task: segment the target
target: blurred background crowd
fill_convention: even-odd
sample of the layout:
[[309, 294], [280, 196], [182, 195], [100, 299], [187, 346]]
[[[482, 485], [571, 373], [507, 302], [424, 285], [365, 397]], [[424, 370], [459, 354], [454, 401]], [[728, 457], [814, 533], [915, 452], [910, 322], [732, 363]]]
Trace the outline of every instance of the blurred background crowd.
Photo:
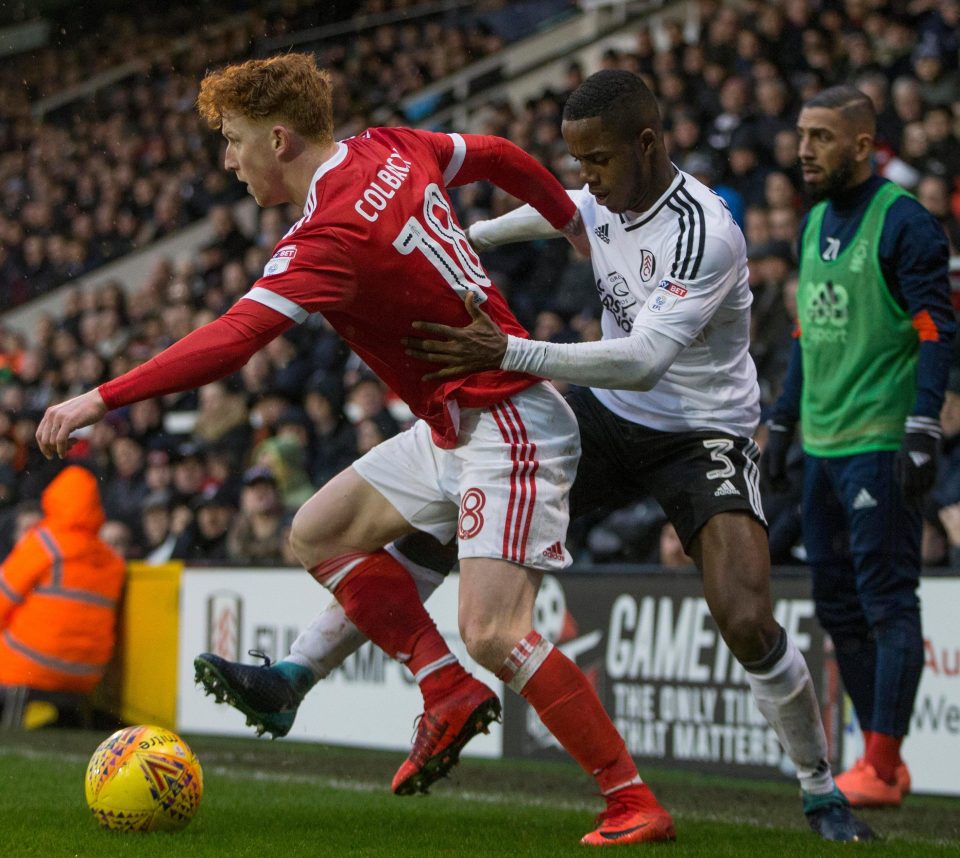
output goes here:
[[[298, 211], [271, 209], [259, 212], [253, 229], [242, 228], [232, 209], [244, 188], [222, 169], [222, 140], [197, 118], [194, 101], [203, 69], [265, 51], [287, 35], [344, 19], [343, 35], [310, 46], [333, 73], [341, 137], [373, 124], [414, 124], [418, 117], [399, 108], [401, 99], [526, 35], [538, 18], [570, 10], [563, 0], [532, 4], [486, 3], [408, 20], [401, 14], [414, 3], [386, 2], [315, 4], [291, 0], [237, 12], [237, 4], [205, 4], [205, 24], [198, 32], [184, 12], [113, 16], [95, 27], [79, 18], [69, 44], [3, 63], [0, 73], [0, 307], [7, 308], [59, 288], [63, 299], [26, 334], [0, 325], [0, 557], [39, 516], [39, 493], [58, 464], [42, 460], [32, 437], [44, 408], [130, 369], [225, 310], [248, 290]], [[942, 223], [960, 276], [960, 0], [786, 0], [729, 4], [703, 0], [695, 39], [678, 19], [656, 38], [639, 24], [629, 45], [606, 50], [600, 64], [641, 74], [660, 99], [671, 158], [722, 195], [747, 236], [753, 293], [753, 348], [765, 405], [776, 397], [784, 372], [795, 314], [796, 238], [804, 210], [794, 125], [800, 103], [827, 85], [851, 81], [871, 97], [879, 113], [879, 171], [913, 192]], [[127, 558], [297, 565], [285, 547], [291, 514], [316, 488], [375, 444], [410, 424], [410, 412], [345, 346], [319, 315], [257, 352], [239, 374], [194, 392], [143, 402], [113, 413], [82, 435], [70, 454], [100, 475], [106, 516], [103, 537]], [[598, 339], [599, 311], [590, 265], [560, 240], [504, 247], [483, 255], [491, 275], [534, 338], [564, 342]], [[492, 99], [464, 128], [444, 129], [505, 136], [541, 160], [569, 188], [581, 184], [559, 132], [563, 100], [592, 69], [571, 62], [562, 81], [521, 103]], [[688, 563], [653, 500], [575, 524], [570, 547], [578, 561]], [[928, 505], [924, 557], [931, 566], [957, 562], [960, 543], [960, 370], [953, 373], [944, 413], [945, 451], [940, 479]], [[70, 281], [202, 218], [210, 218], [214, 237], [192, 256], [159, 260], [141, 283], [104, 281], [78, 289]], [[774, 562], [802, 562], [797, 496], [768, 497]], [[476, 184], [452, 194], [463, 224], [504, 213], [516, 202], [486, 184]], [[127, 62], [135, 72], [61, 105], [57, 96]], [[392, 13], [396, 21], [352, 32], [346, 20]]]

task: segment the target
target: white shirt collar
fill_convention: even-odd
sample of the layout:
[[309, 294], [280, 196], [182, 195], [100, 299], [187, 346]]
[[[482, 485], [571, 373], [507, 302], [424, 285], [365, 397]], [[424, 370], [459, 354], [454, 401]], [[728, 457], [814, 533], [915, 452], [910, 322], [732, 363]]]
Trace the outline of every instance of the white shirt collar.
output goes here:
[[672, 163], [675, 173], [674, 178], [668, 187], [661, 196], [646, 210], [641, 212], [629, 211], [624, 212], [624, 221], [631, 222], [647, 218], [650, 214], [655, 213], [661, 208], [665, 200], [674, 193], [683, 180], [683, 173]]
[[346, 145], [342, 142], [336, 144], [336, 151], [332, 156], [320, 164], [312, 177], [307, 199], [304, 206], [304, 215], [309, 215], [315, 207], [316, 203], [316, 184], [323, 176], [343, 163], [349, 151]]

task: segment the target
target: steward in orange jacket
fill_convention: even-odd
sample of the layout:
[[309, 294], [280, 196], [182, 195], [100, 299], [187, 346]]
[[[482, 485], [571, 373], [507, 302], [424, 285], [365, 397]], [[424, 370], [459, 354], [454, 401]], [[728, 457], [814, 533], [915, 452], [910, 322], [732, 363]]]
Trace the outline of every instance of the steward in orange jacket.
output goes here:
[[117, 605], [125, 575], [124, 561], [97, 536], [105, 519], [95, 476], [82, 467], [68, 466], [49, 484], [42, 496], [44, 518], [21, 538], [0, 566], [0, 686], [20, 686], [43, 691], [87, 693], [94, 688], [103, 675], [114, 648]]

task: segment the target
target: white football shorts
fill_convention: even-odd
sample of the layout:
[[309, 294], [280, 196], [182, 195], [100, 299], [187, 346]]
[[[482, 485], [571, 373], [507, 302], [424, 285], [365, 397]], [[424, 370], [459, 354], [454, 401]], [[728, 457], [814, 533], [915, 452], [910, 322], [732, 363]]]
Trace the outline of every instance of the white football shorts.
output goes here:
[[571, 410], [555, 387], [543, 381], [491, 407], [461, 411], [459, 442], [454, 449], [441, 449], [432, 442], [430, 426], [421, 420], [408, 430], [377, 445], [353, 464], [354, 469], [392, 504], [411, 525], [447, 544], [456, 535], [461, 559], [475, 557], [503, 559], [532, 568], [553, 571], [569, 566], [571, 559], [564, 545], [569, 519], [569, 494], [580, 456], [579, 428]]

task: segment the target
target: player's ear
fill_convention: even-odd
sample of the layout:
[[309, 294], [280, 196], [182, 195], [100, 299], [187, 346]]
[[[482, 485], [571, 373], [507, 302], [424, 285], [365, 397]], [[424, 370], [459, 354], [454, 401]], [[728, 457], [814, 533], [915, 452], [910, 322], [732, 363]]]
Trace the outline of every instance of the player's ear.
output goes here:
[[271, 141], [274, 154], [277, 159], [284, 162], [292, 161], [304, 151], [306, 144], [305, 139], [293, 129], [285, 125], [275, 125], [271, 132]]
[[649, 127], [643, 129], [637, 136], [636, 141], [637, 151], [647, 156], [654, 148], [657, 142], [657, 136], [655, 131]]
[[874, 151], [874, 138], [872, 133], [863, 132], [856, 136], [855, 156], [857, 161], [862, 161], [871, 159]]
[[278, 124], [273, 126], [271, 130], [271, 148], [277, 158], [283, 160], [290, 160], [297, 154], [298, 148], [298, 142], [296, 136], [287, 126]]

